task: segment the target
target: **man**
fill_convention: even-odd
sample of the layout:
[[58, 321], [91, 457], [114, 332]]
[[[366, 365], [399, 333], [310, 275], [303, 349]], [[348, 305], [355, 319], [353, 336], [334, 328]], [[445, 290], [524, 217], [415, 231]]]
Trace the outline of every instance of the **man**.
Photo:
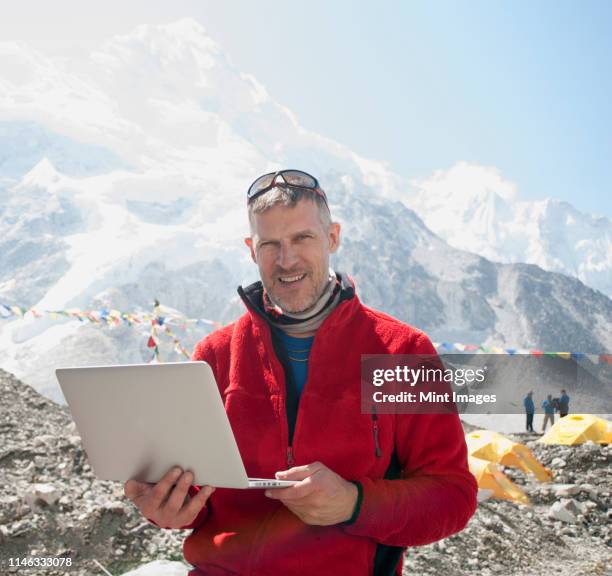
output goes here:
[[427, 335], [361, 303], [348, 276], [329, 270], [329, 258], [340, 246], [340, 224], [332, 222], [326, 197], [315, 178], [301, 171], [289, 170], [260, 176], [249, 188], [247, 204], [252, 235], [245, 240], [262, 281], [238, 290], [247, 310], [238, 321], [209, 335], [197, 345], [192, 359], [208, 361], [214, 371], [248, 475], [298, 481], [293, 487], [268, 491], [191, 488], [192, 474], [172, 470], [155, 487], [129, 481], [124, 490], [146, 516], [163, 527], [193, 527], [183, 546], [186, 560], [195, 566], [192, 575], [244, 574], [261, 575], [338, 575], [401, 574], [404, 548], [429, 543], [461, 530], [475, 510], [477, 485], [469, 471], [463, 431], [457, 414], [373, 415], [361, 413], [360, 354], [435, 354]]
[[546, 400], [543, 401], [542, 406], [545, 414], [543, 423], [542, 432], [545, 432], [548, 423], [549, 421], [552, 427], [554, 424], [554, 410], [555, 412], [552, 395], [549, 394]]
[[569, 405], [570, 399], [567, 394], [565, 389], [561, 389], [561, 395], [559, 399], [559, 412], [560, 418], [567, 416], [569, 412]]
[[535, 408], [533, 400], [533, 391], [529, 391], [524, 399], [524, 406], [526, 414], [526, 430], [529, 432], [534, 432], [533, 427], [533, 420], [534, 416]]

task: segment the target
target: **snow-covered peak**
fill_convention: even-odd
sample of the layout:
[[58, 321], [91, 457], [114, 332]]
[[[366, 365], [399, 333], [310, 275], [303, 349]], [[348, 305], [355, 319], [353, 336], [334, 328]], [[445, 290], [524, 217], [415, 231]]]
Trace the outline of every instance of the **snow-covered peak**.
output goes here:
[[249, 113], [268, 100], [267, 91], [250, 76], [242, 73], [234, 66], [218, 44], [207, 35], [203, 27], [193, 19], [186, 18], [173, 23], [162, 25], [141, 25], [128, 34], [114, 37], [91, 55], [91, 63], [94, 67], [95, 79], [120, 98], [124, 108], [130, 100], [143, 102], [158, 114], [166, 115], [171, 112], [170, 107], [182, 108], [189, 115], [219, 114], [224, 120], [230, 120], [238, 114]]
[[448, 170], [438, 170], [428, 179], [414, 181], [415, 186], [425, 192], [431, 193], [441, 202], [453, 198], [457, 205], [462, 204], [466, 205], [472, 203], [476, 200], [480, 201], [489, 196], [496, 196], [507, 202], [511, 202], [517, 199], [516, 185], [511, 182], [504, 180], [498, 168], [477, 165], [462, 161], [457, 163]]
[[454, 247], [470, 251], [495, 261], [506, 262], [525, 262], [539, 265], [544, 269], [575, 276], [587, 284], [612, 296], [612, 223], [609, 218], [582, 213], [568, 203], [549, 198], [539, 201], [519, 200], [515, 184], [504, 179], [496, 168], [467, 164], [462, 161], [447, 171], [438, 171], [431, 178], [413, 182], [417, 192], [406, 201], [423, 219], [429, 228], [441, 236]]
[[48, 189], [59, 182], [61, 175], [47, 157], [43, 157], [22, 179], [19, 185], [19, 188], [25, 188]]
[[[149, 73], [157, 80], [165, 78], [170, 82], [171, 77], [191, 75], [191, 82], [202, 81], [201, 73], [222, 61], [224, 57], [220, 48], [206, 33], [203, 27], [193, 19], [186, 18], [170, 24], [160, 25], [140, 25], [128, 34], [115, 36], [103, 44], [102, 48], [92, 53], [92, 61], [109, 71], [130, 67], [134, 72], [139, 71], [143, 75]], [[180, 88], [180, 86], [167, 86], [171, 88]]]

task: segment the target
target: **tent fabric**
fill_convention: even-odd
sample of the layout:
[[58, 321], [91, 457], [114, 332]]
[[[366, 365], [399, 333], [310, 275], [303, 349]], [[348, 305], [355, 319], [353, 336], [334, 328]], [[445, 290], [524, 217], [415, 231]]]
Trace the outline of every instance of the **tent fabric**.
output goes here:
[[608, 444], [612, 443], [612, 422], [589, 414], [571, 414], [558, 420], [544, 436], [538, 440], [542, 443], [549, 444], [575, 445], [590, 441], [600, 444]]
[[470, 471], [475, 477], [478, 484], [479, 490], [488, 490], [492, 491], [492, 497], [529, 505], [530, 501], [524, 491], [508, 478], [495, 463], [468, 455], [468, 462]]
[[540, 482], [550, 482], [553, 474], [539, 462], [528, 447], [520, 443], [515, 442], [496, 432], [488, 430], [477, 430], [466, 435], [466, 440], [469, 455], [502, 465], [521, 469], [524, 473], [532, 473]]

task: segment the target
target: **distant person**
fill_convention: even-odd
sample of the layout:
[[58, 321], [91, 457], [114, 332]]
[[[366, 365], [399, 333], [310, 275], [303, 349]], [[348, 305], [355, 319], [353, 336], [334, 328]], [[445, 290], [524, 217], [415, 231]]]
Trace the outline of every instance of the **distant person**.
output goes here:
[[561, 395], [559, 399], [559, 414], [561, 418], [566, 417], [569, 412], [569, 403], [570, 399], [567, 394], [565, 389], [561, 389]]
[[552, 401], [553, 408], [555, 412], [559, 412], [560, 408], [559, 398], [558, 397], [554, 397], [553, 396]]
[[551, 428], [554, 423], [554, 414], [555, 410], [552, 395], [549, 394], [546, 400], [543, 401], [542, 406], [545, 415], [543, 425], [542, 432], [546, 431], [547, 423], [550, 422], [551, 424]]
[[533, 399], [533, 391], [528, 392], [523, 401], [526, 414], [526, 430], [529, 432], [534, 432], [533, 425], [533, 421], [535, 410]]

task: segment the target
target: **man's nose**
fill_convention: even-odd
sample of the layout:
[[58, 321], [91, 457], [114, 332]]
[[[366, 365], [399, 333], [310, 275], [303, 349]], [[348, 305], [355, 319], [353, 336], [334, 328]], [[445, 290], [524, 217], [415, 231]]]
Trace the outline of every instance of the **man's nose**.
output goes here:
[[277, 263], [280, 268], [287, 270], [291, 269], [297, 262], [298, 260], [297, 254], [294, 248], [289, 244], [282, 243], [278, 255], [278, 259]]

